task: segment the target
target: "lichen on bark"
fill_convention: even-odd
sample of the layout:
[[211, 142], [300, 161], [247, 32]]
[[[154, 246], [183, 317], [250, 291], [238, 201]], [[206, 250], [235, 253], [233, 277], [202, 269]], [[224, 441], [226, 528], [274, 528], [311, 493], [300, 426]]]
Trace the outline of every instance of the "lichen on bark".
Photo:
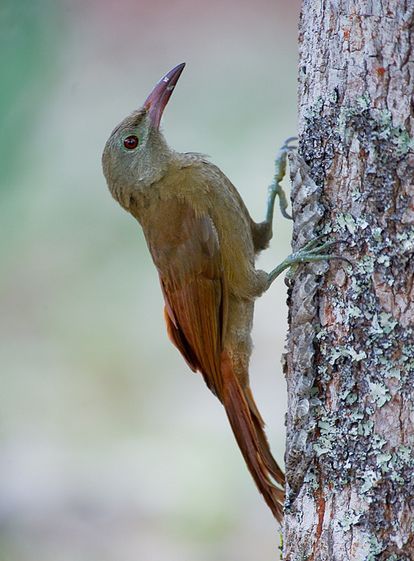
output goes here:
[[[407, 3], [394, 1], [371, 2], [362, 0], [330, 2], [303, 2], [300, 29], [300, 76], [299, 82], [300, 146], [298, 159], [291, 158], [293, 183], [294, 247], [320, 232], [340, 242], [337, 249], [355, 262], [353, 266], [336, 261], [326, 265], [300, 267], [289, 281], [289, 331], [285, 366], [289, 398], [287, 421], [287, 508], [284, 535], [284, 559], [291, 561], [307, 560], [406, 561], [414, 559], [414, 157], [412, 98], [414, 87], [413, 11]], [[299, 188], [299, 174], [308, 188]]]

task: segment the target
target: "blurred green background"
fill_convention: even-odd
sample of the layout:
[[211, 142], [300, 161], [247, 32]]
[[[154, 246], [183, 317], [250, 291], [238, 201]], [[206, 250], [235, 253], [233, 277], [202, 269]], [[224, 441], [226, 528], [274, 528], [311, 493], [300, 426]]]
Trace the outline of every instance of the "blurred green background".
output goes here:
[[[238, 451], [221, 406], [205, 386], [200, 376], [192, 374], [165, 335], [159, 284], [138, 224], [111, 199], [101, 172], [101, 151], [111, 130], [128, 113], [141, 104], [160, 76], [181, 61], [188, 63], [165, 114], [164, 134], [175, 149], [208, 153], [239, 188], [254, 218], [262, 218], [276, 150], [296, 129], [296, 43], [299, 2], [235, 0], [200, 2], [189, 0], [36, 0], [2, 0], [0, 7], [1, 45], [0, 194], [1, 266], [0, 291], [0, 561], [246, 561], [277, 558], [278, 536], [270, 513], [257, 492]], [[280, 366], [286, 327], [285, 285], [281, 279], [257, 302], [251, 370], [252, 385], [267, 425], [276, 459], [283, 459], [285, 388]], [[258, 265], [268, 270], [288, 254], [290, 225], [276, 213], [275, 240]]]

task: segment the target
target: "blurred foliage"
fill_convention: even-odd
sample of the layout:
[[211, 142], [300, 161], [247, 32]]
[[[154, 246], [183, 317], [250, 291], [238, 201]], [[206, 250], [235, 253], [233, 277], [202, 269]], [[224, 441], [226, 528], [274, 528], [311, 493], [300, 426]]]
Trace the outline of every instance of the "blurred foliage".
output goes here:
[[[63, 27], [58, 19], [58, 3], [48, 0], [3, 0], [0, 4], [0, 32], [1, 36], [0, 63], [1, 74], [0, 105], [2, 117], [0, 123], [0, 167], [1, 171], [0, 196], [7, 196], [9, 183], [15, 174], [21, 171], [22, 148], [27, 149], [27, 144], [23, 145], [26, 134], [33, 127], [41, 103], [47, 101], [47, 85], [56, 69], [56, 53], [55, 42], [61, 39]], [[59, 38], [56, 36], [59, 29]]]

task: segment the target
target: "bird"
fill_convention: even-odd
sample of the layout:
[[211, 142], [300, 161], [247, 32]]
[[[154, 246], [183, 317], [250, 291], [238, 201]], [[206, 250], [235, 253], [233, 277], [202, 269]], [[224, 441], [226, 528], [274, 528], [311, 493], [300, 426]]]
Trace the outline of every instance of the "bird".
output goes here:
[[[161, 117], [185, 65], [181, 63], [161, 78], [140, 108], [135, 110], [118, 124], [106, 142], [102, 157], [103, 172], [109, 189], [115, 200], [140, 223], [159, 278], [164, 304], [164, 315], [168, 336], [192, 371], [200, 373], [208, 387], [223, 405], [239, 448], [256, 485], [275, 518], [281, 524], [283, 517], [285, 475], [271, 452], [264, 428], [264, 422], [254, 399], [249, 382], [249, 362], [252, 349], [251, 334], [255, 299], [263, 294], [282, 271], [294, 264], [332, 258], [323, 252], [327, 244], [307, 246], [302, 251], [290, 256], [270, 273], [255, 268], [255, 259], [260, 252], [268, 247], [273, 234], [272, 227], [274, 202], [277, 194], [283, 199], [280, 184], [286, 165], [286, 153], [290, 150], [289, 141], [284, 144], [281, 154], [279, 175], [270, 191], [265, 221], [257, 223], [252, 219], [240, 194], [225, 174], [204, 155], [193, 152], [179, 153], [169, 146], [160, 128]], [[286, 217], [285, 206], [281, 204]]]

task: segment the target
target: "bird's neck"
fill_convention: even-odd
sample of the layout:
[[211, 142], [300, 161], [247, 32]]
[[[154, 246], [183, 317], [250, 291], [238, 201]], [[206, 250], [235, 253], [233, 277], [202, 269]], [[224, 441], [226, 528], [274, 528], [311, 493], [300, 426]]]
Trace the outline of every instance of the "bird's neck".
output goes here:
[[197, 197], [193, 197], [194, 192], [197, 194], [199, 190], [198, 187], [202, 180], [199, 171], [199, 161], [204, 158], [202, 155], [193, 153], [180, 153], [170, 150], [167, 166], [163, 169], [163, 173], [157, 174], [156, 179], [149, 184], [143, 186], [142, 184], [136, 189], [130, 198], [128, 211], [137, 219], [145, 230], [146, 223], [152, 221], [152, 215], [157, 215], [159, 208], [161, 202], [171, 200], [178, 198], [192, 206], [192, 203], [197, 202]]

